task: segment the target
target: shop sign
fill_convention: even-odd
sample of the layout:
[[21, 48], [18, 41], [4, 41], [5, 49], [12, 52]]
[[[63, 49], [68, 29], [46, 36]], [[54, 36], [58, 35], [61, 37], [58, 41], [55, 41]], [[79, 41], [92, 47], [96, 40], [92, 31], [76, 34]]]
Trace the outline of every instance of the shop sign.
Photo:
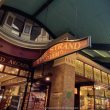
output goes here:
[[76, 74], [83, 76], [84, 76], [84, 63], [78, 60], [76, 60], [75, 63], [75, 70]]
[[91, 66], [87, 64], [85, 64], [85, 77], [90, 78], [88, 79], [93, 79], [93, 71], [92, 66]]
[[58, 43], [51, 47], [37, 60], [33, 63], [33, 66], [35, 66], [49, 61], [62, 57], [66, 55], [68, 55], [72, 53], [85, 48], [89, 46], [90, 46], [90, 38], [88, 37], [86, 38], [85, 38], [78, 40], [66, 40], [62, 42]]
[[103, 72], [102, 73], [102, 83], [107, 84], [108, 84], [108, 77], [107, 73]]
[[101, 71], [98, 69], [94, 68], [94, 80], [97, 82], [101, 82]]
[[11, 58], [4, 56], [0, 54], [0, 63], [6, 65], [14, 67], [19, 67], [25, 69], [29, 69], [29, 64], [22, 62], [18, 60], [16, 60], [13, 58]]

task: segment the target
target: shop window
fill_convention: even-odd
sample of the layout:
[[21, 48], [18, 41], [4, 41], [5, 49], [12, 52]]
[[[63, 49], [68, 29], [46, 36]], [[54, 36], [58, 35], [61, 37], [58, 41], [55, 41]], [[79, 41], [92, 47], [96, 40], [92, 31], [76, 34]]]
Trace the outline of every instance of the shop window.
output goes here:
[[7, 66], [6, 67], [4, 72], [16, 75], [18, 74], [19, 69]]
[[25, 76], [26, 78], [29, 74], [29, 71], [21, 70], [20, 71], [20, 76]]
[[93, 110], [94, 108], [94, 102], [93, 91], [93, 87], [91, 86], [84, 86], [80, 88], [80, 109], [83, 110]]

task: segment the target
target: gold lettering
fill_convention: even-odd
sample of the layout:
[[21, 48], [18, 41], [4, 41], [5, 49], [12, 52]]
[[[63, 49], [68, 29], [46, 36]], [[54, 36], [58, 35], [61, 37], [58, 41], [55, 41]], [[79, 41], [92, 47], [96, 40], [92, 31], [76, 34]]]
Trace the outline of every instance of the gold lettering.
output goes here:
[[13, 61], [11, 60], [10, 59], [8, 63], [12, 65], [13, 65]]
[[74, 49], [74, 44], [76, 43], [69, 43], [68, 45], [69, 49]]
[[65, 43], [64, 43], [62, 48], [63, 50], [67, 50], [68, 48], [68, 42], [67, 42]]
[[57, 49], [57, 51], [62, 49], [63, 47], [63, 43], [60, 43], [57, 47], [56, 51]]
[[13, 66], [25, 67], [27, 68], [30, 67], [26, 64], [19, 62], [18, 62], [14, 60], [9, 60], [8, 64], [15, 65]]
[[77, 50], [81, 48], [80, 46], [80, 42], [76, 42], [74, 46], [74, 49]]

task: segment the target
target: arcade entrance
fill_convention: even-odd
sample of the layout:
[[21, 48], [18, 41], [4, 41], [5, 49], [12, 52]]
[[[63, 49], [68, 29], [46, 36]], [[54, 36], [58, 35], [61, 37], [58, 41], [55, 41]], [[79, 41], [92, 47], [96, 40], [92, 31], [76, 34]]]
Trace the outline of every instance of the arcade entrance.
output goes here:
[[28, 106], [28, 102], [30, 91], [30, 85], [32, 72], [31, 68], [27, 68], [29, 67], [28, 64], [22, 63], [21, 61], [13, 59], [12, 57], [12, 59], [8, 59], [8, 57], [2, 57], [1, 55], [0, 60], [1, 58], [0, 62], [1, 60], [0, 69], [0, 110], [6, 110], [9, 106], [11, 110], [12, 109], [21, 110], [26, 110], [27, 104]]

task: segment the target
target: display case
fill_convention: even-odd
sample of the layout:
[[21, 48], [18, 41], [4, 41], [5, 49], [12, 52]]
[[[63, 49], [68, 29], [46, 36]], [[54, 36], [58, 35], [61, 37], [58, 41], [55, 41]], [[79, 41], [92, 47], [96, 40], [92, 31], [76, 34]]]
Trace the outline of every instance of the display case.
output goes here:
[[94, 102], [93, 91], [93, 87], [92, 86], [88, 86], [88, 88], [86, 85], [85, 87], [81, 87], [80, 90], [80, 110], [94, 110]]

